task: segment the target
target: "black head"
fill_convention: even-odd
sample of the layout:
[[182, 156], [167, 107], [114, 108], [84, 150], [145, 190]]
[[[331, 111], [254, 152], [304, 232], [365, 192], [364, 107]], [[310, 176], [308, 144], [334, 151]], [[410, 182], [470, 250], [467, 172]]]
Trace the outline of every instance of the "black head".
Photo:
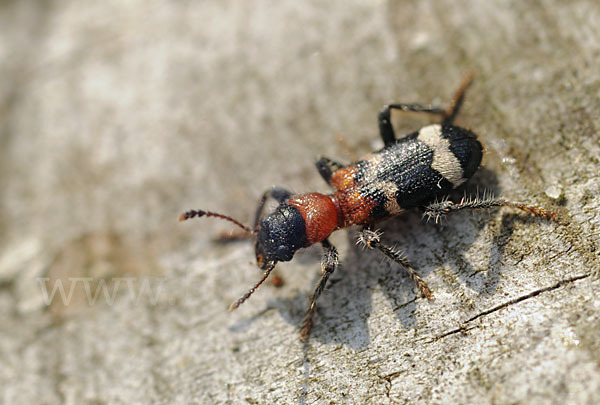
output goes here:
[[274, 212], [264, 217], [260, 222], [259, 226], [253, 229], [226, 215], [202, 210], [191, 210], [179, 215], [179, 222], [196, 217], [216, 217], [231, 222], [245, 231], [249, 234], [256, 235], [256, 254], [258, 266], [264, 270], [264, 276], [250, 290], [230, 306], [230, 311], [234, 310], [246, 301], [269, 276], [278, 261], [290, 261], [297, 250], [308, 245], [304, 218], [298, 209], [282, 202]]
[[308, 245], [304, 218], [298, 209], [285, 203], [281, 203], [274, 212], [265, 216], [261, 221], [257, 231], [257, 238], [255, 248], [257, 262], [258, 266], [264, 269], [271, 264], [281, 261], [290, 261], [297, 250]]

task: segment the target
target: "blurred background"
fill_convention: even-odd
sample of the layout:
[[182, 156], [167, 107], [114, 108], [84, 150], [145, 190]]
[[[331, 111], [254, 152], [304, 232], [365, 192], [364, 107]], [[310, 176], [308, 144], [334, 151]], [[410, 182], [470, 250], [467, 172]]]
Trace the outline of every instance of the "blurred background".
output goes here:
[[[598, 269], [600, 120], [600, 4], [596, 1], [305, 1], [43, 1], [0, 1], [0, 359], [0, 403], [182, 403], [365, 402], [583, 403], [600, 395], [597, 282], [587, 277], [569, 292], [489, 323], [489, 333], [421, 347], [414, 342], [443, 334], [473, 314], [536, 289]], [[303, 350], [296, 331], [319, 267], [320, 249], [312, 249], [281, 268], [284, 287], [264, 286], [237, 314], [229, 315], [226, 307], [258, 279], [251, 243], [218, 244], [213, 238], [232, 227], [211, 219], [179, 224], [177, 214], [191, 208], [223, 212], [249, 223], [261, 192], [276, 184], [298, 191], [328, 191], [313, 165], [319, 155], [346, 161], [381, 147], [376, 118], [381, 106], [392, 101], [446, 104], [467, 70], [474, 70], [475, 80], [458, 123], [479, 133], [487, 151], [483, 168], [468, 189], [487, 188], [506, 197], [537, 203], [568, 216], [570, 225], [562, 227], [492, 214], [462, 215], [441, 227], [421, 222], [418, 212], [384, 226], [390, 242], [399, 241], [439, 296], [436, 305], [416, 300], [411, 284], [378, 257], [355, 249], [352, 235], [341, 232], [333, 237], [344, 258], [341, 280], [322, 301], [313, 346]], [[396, 122], [399, 134], [426, 124], [428, 117], [410, 116]]]

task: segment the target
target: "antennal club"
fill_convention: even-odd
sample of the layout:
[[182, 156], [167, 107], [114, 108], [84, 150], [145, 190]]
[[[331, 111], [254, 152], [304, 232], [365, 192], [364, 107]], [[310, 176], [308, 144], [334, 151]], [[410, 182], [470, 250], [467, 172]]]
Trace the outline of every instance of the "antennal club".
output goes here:
[[192, 218], [197, 217], [199, 218], [204, 216], [209, 217], [215, 217], [223, 219], [228, 221], [243, 229], [245, 231], [252, 234], [256, 234], [256, 231], [244, 225], [240, 222], [236, 220], [231, 217], [221, 214], [213, 212], [200, 210], [191, 210], [186, 212], [179, 215], [178, 219], [180, 222]]
[[259, 282], [245, 294], [231, 305], [229, 309], [230, 312], [236, 309], [248, 299], [258, 288], [269, 276], [271, 272], [275, 267], [275, 263], [271, 262], [268, 267], [265, 271], [263, 276]]

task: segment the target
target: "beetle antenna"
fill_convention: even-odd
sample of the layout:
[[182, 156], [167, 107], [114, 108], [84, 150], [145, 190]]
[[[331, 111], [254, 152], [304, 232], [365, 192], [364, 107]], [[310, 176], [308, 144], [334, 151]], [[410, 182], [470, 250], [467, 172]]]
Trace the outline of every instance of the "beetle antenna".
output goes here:
[[183, 221], [192, 218], [197, 217], [199, 218], [204, 216], [209, 217], [215, 217], [223, 219], [233, 223], [247, 232], [252, 234], [256, 234], [256, 230], [244, 225], [240, 222], [236, 220], [231, 217], [221, 214], [213, 212], [200, 210], [191, 210], [186, 212], [179, 215], [178, 220]]
[[265, 271], [263, 276], [260, 281], [245, 294], [232, 304], [229, 308], [230, 312], [236, 309], [248, 299], [269, 276], [271, 272], [275, 267], [275, 262], [271, 262]]

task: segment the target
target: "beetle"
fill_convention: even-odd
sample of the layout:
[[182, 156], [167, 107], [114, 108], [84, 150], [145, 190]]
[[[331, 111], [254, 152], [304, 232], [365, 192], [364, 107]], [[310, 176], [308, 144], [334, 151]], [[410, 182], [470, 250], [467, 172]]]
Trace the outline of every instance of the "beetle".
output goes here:
[[[231, 305], [230, 311], [234, 310], [247, 300], [268, 277], [278, 262], [290, 261], [298, 250], [320, 242], [322, 247], [321, 276], [308, 301], [308, 306], [301, 327], [301, 338], [307, 339], [313, 325], [317, 301], [339, 263], [338, 251], [327, 239], [334, 231], [356, 225], [363, 227], [358, 236], [358, 242], [365, 246], [379, 251], [406, 270], [424, 298], [432, 299], [432, 292], [402, 253], [381, 243], [381, 233], [372, 228], [378, 221], [400, 214], [406, 210], [421, 207], [425, 209], [425, 216], [437, 220], [444, 214], [464, 209], [483, 209], [504, 206], [514, 207], [538, 216], [556, 220], [556, 214], [541, 208], [492, 197], [485, 193], [482, 197], [464, 198], [459, 202], [452, 202], [447, 197], [448, 193], [470, 179], [480, 166], [484, 149], [476, 134], [453, 124], [464, 100], [465, 92], [473, 77], [469, 72], [456, 91], [448, 108], [444, 109], [427, 104], [411, 103], [395, 103], [384, 106], [378, 116], [379, 131], [384, 144], [383, 148], [347, 166], [322, 156], [316, 163], [317, 171], [334, 191], [330, 194], [315, 193], [294, 194], [286, 189], [275, 187], [265, 192], [259, 202], [253, 227], [249, 227], [226, 215], [202, 210], [187, 211], [179, 216], [180, 221], [195, 217], [216, 217], [232, 222], [255, 238], [255, 252], [257, 264], [264, 272], [263, 277], [245, 294]], [[441, 117], [441, 123], [432, 124], [398, 139], [391, 122], [391, 110], [424, 113]], [[265, 202], [272, 197], [278, 204], [274, 211], [264, 215]]]

